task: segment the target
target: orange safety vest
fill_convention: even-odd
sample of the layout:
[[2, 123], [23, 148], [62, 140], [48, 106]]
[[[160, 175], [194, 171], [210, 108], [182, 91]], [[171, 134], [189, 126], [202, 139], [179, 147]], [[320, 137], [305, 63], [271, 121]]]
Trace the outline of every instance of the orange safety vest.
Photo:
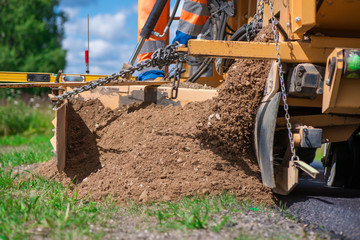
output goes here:
[[[153, 52], [159, 48], [164, 48], [167, 37], [167, 34], [163, 37], [156, 37], [152, 35], [146, 40], [142, 48], [139, 53], [138, 58], [139, 63], [144, 60], [150, 59]], [[140, 33], [152, 9], [155, 4], [156, 0], [138, 0], [138, 41], [140, 38]], [[154, 30], [159, 33], [162, 34], [167, 24], [169, 17], [170, 1], [168, 1], [156, 25]]]
[[185, 0], [184, 5], [182, 10], [178, 27], [178, 30], [188, 35], [195, 36], [196, 36], [201, 33], [204, 24], [205, 24], [209, 17], [208, 2], [207, 0]]
[[[178, 30], [188, 35], [195, 36], [201, 33], [203, 26], [209, 18], [209, 11], [207, 5], [207, 0], [185, 0], [184, 5], [182, 10], [178, 27]], [[138, 59], [139, 63], [140, 62], [151, 58], [151, 56], [156, 49], [165, 47], [165, 43], [167, 36], [160, 38], [152, 35], [144, 44], [139, 54]], [[138, 0], [138, 39], [140, 39], [140, 33], [156, 1], [157, 0]], [[161, 34], [166, 26], [169, 18], [169, 13], [170, 1], [168, 1], [155, 27], [155, 31]]]

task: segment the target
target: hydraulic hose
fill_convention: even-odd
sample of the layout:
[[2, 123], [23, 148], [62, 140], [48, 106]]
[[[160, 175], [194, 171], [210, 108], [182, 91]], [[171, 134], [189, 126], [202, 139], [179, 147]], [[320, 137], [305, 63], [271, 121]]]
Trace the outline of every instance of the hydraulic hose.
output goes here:
[[146, 22], [142, 29], [141, 33], [140, 34], [141, 37], [147, 39], [151, 36], [151, 34], [157, 23], [168, 0], [157, 0]]
[[179, 6], [180, 0], [177, 0], [176, 2], [173, 10], [169, 20], [162, 34], [158, 33], [154, 31], [153, 30], [152, 34], [158, 37], [164, 37], [166, 35], [170, 28], [175, 17], [175, 15]]
[[237, 30], [235, 32], [230, 38], [229, 40], [231, 41], [235, 41], [240, 37], [246, 33], [246, 26], [245, 24]]

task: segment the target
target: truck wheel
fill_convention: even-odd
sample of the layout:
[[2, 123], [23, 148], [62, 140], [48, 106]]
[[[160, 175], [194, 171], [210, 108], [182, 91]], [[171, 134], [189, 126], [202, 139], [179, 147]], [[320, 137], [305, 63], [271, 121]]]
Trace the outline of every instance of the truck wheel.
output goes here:
[[340, 142], [338, 143], [332, 143], [330, 146], [330, 152], [332, 153], [330, 157], [330, 162], [329, 166], [325, 167], [325, 171], [324, 175], [325, 181], [328, 186], [337, 187], [341, 187], [345, 185], [347, 178], [346, 180], [347, 163], [351, 157], [349, 153], [349, 151], [348, 142]]
[[353, 188], [360, 188], [360, 173], [359, 175], [360, 169], [360, 135], [356, 134], [352, 136], [351, 136], [348, 141], [349, 142], [349, 146], [352, 158], [351, 159], [352, 161], [348, 164], [347, 169], [348, 169], [346, 187]]

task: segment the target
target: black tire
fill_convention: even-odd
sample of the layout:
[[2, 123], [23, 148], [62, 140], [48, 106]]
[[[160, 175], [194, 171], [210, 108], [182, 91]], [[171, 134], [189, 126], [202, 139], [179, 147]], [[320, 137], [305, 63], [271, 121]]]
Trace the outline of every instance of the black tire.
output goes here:
[[332, 143], [330, 146], [330, 153], [331, 153], [329, 157], [330, 162], [329, 166], [325, 167], [325, 171], [324, 175], [325, 181], [328, 186], [335, 187], [341, 187], [345, 185], [347, 181], [347, 177], [348, 163], [352, 161], [348, 145], [348, 142], [340, 142], [336, 143]]
[[345, 187], [352, 188], [360, 188], [360, 136], [356, 134], [352, 136], [348, 139], [349, 144], [349, 148], [351, 153], [351, 160], [352, 160], [348, 165], [347, 167], [348, 171], [347, 180], [345, 186]]
[[308, 164], [312, 163], [315, 157], [317, 148], [299, 148], [295, 150], [297, 154], [300, 159]]

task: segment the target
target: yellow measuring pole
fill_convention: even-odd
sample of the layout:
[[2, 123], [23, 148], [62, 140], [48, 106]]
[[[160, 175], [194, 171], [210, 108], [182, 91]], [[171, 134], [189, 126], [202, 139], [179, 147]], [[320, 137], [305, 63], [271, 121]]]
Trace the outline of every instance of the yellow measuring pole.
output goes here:
[[[62, 87], [80, 87], [87, 84], [87, 82], [99, 79], [100, 78], [104, 78], [109, 75], [101, 75], [79, 74], [61, 74], [57, 79], [57, 74], [50, 73], [12, 72], [0, 72], [0, 88], [22, 88], [45, 87], [51, 88]], [[134, 85], [147, 86], [160, 86], [169, 83], [169, 81], [147, 81], [143, 82], [139, 81], [135, 81], [135, 77], [131, 77], [130, 80], [126, 79], [119, 79], [119, 81], [114, 81], [107, 84], [107, 86], [130, 86]]]
[[[50, 83], [55, 83], [56, 78], [58, 74], [48, 73], [44, 73], [22, 72], [1, 72], [0, 70], [0, 82], [13, 83], [39, 83], [41, 82], [46, 83], [52, 82]], [[79, 74], [66, 74], [62, 73], [59, 79], [59, 82], [64, 82], [68, 77], [68, 79], [72, 78], [78, 80], [75, 82], [86, 82], [106, 77], [108, 75], [101, 75]], [[70, 81], [65, 81], [68, 82], [72, 82]]]

